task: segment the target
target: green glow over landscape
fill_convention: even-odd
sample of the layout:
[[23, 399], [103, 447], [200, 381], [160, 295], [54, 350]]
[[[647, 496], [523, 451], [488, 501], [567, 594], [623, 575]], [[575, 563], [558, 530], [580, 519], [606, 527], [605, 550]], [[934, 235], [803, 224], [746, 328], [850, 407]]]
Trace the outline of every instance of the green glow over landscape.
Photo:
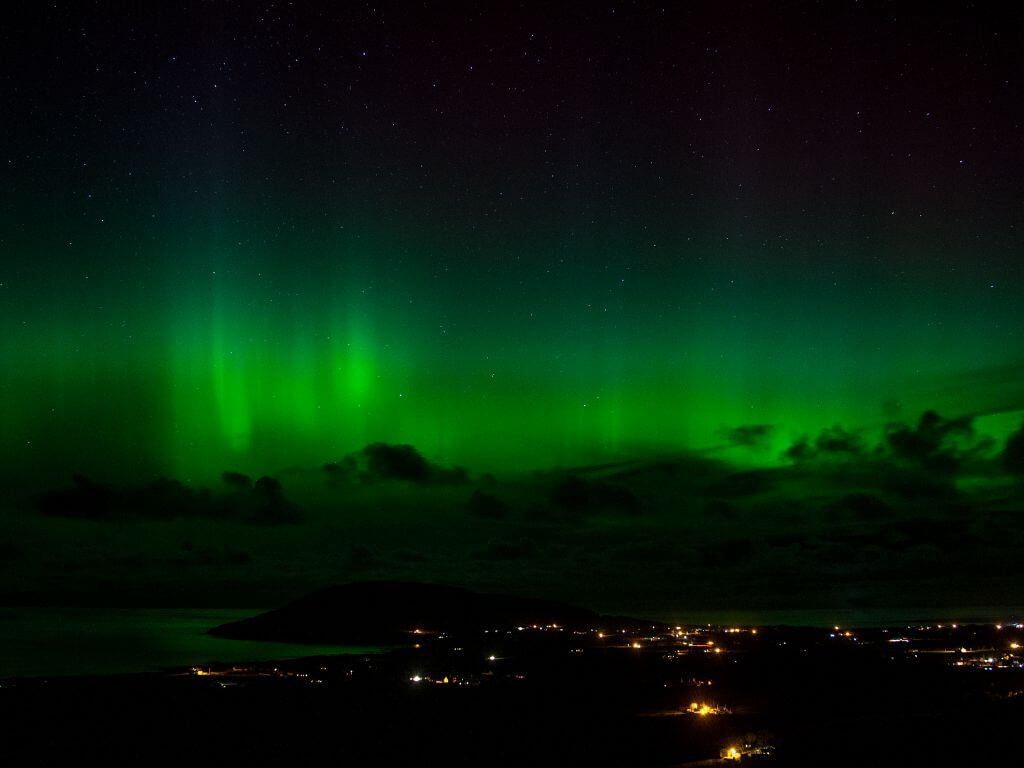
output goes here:
[[428, 580], [634, 611], [637, 594], [670, 607], [834, 606], [1015, 604], [1024, 560], [1024, 226], [1019, 45], [1005, 31], [1013, 21], [972, 8], [883, 15], [861, 3], [788, 6], [589, 5], [577, 14], [512, 6], [455, 14], [428, 5], [391, 10], [349, 3], [259, 9], [205, 4], [131, 6], [109, 14], [57, 4], [26, 4], [1, 28], [0, 137], [0, 547], [0, 603], [271, 604], [333, 582], [371, 577]]

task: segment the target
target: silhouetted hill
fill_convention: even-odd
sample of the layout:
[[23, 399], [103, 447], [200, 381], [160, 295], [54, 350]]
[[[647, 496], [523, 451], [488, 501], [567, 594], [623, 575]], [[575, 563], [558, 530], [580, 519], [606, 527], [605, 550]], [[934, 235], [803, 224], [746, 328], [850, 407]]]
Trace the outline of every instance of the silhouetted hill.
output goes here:
[[427, 633], [476, 634], [485, 629], [497, 629], [534, 624], [586, 629], [600, 625], [609, 628], [650, 623], [627, 619], [603, 617], [592, 611], [552, 601], [503, 595], [480, 594], [456, 587], [408, 582], [372, 581], [330, 587], [299, 599], [281, 608], [247, 619], [222, 625], [210, 630], [211, 634], [226, 638], [328, 644], [386, 643], [409, 639], [414, 629]]

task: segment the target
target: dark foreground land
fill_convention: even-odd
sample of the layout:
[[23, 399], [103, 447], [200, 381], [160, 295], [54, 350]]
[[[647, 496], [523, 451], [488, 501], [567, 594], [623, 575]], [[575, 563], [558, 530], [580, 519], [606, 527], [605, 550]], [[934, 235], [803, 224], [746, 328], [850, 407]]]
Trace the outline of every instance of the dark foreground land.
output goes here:
[[[1019, 648], [1024, 632], [1018, 625], [922, 626], [872, 631], [639, 626], [634, 629], [568, 628], [556, 624], [504, 628], [457, 636], [420, 630], [405, 646], [379, 656], [337, 656], [287, 662], [214, 666], [158, 674], [111, 677], [6, 680], [0, 689], [0, 765], [74, 765], [98, 760], [107, 765], [672, 765], [709, 760], [725, 765], [976, 765], [1017, 762], [1024, 719], [1024, 671]], [[719, 759], [731, 747], [738, 761]]]

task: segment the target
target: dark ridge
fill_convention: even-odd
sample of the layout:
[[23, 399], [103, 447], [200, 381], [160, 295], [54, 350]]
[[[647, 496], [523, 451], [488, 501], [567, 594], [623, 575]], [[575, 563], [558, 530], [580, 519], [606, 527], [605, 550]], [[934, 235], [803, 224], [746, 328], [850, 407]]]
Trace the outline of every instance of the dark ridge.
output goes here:
[[209, 630], [212, 635], [234, 639], [326, 644], [394, 643], [412, 639], [415, 629], [425, 634], [476, 635], [487, 629], [506, 629], [514, 626], [555, 624], [566, 629], [589, 629], [599, 626], [609, 629], [650, 625], [639, 620], [603, 617], [592, 611], [553, 601], [504, 595], [481, 594], [453, 586], [393, 581], [369, 581], [329, 587], [301, 598], [281, 608], [243, 620], [222, 625]]

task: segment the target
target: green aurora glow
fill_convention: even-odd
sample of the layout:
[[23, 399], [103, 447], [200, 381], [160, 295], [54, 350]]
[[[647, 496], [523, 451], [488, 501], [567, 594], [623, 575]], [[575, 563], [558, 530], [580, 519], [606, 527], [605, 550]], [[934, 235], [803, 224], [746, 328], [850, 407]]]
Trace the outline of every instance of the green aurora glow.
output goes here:
[[[240, 232], [215, 242], [152, 242], [125, 267], [98, 257], [103, 242], [77, 266], [21, 290], [33, 300], [8, 301], [2, 352], [9, 364], [1, 410], [10, 466], [74, 469], [110, 476], [158, 473], [205, 480], [227, 467], [256, 471], [327, 461], [375, 440], [412, 443], [438, 461], [495, 471], [605, 460], [680, 449], [711, 450], [724, 444], [723, 431], [745, 424], [773, 424], [770, 446], [745, 454], [744, 460], [771, 464], [794, 439], [833, 424], [873, 430], [933, 406], [952, 416], [1013, 410], [1017, 360], [1011, 353], [1021, 325], [1021, 309], [982, 283], [954, 275], [943, 284], [907, 272], [887, 282], [885, 262], [868, 253], [834, 255], [827, 261], [796, 247], [783, 267], [758, 264], [757, 250], [720, 243], [658, 243], [658, 250], [593, 242], [585, 250], [525, 243], [508, 247], [503, 259], [482, 249], [430, 247], [367, 234], [279, 243]], [[1018, 424], [1014, 415], [986, 422], [988, 433], [1004, 434]]]
[[999, 438], [1019, 423], [1024, 322], [1017, 53], [1000, 18], [956, 13], [884, 19], [861, 7], [804, 11], [642, 8], [616, 14], [469, 13], [458, 23], [430, 9], [392, 13], [343, 3], [322, 12], [293, 8], [282, 16], [188, 7], [100, 15], [45, 6], [12, 19], [6, 34], [5, 204], [0, 209], [0, 422], [3, 462], [12, 477], [64, 481], [71, 471], [128, 479], [163, 474], [204, 482], [226, 468], [258, 473], [331, 460], [374, 440], [411, 443], [434, 461], [496, 472], [689, 450], [717, 450], [728, 428], [771, 424], [771, 444], [735, 457], [771, 464], [792, 440], [834, 424], [877, 431], [889, 420], [912, 422], [928, 407], [949, 417], [994, 413], [980, 428]]

